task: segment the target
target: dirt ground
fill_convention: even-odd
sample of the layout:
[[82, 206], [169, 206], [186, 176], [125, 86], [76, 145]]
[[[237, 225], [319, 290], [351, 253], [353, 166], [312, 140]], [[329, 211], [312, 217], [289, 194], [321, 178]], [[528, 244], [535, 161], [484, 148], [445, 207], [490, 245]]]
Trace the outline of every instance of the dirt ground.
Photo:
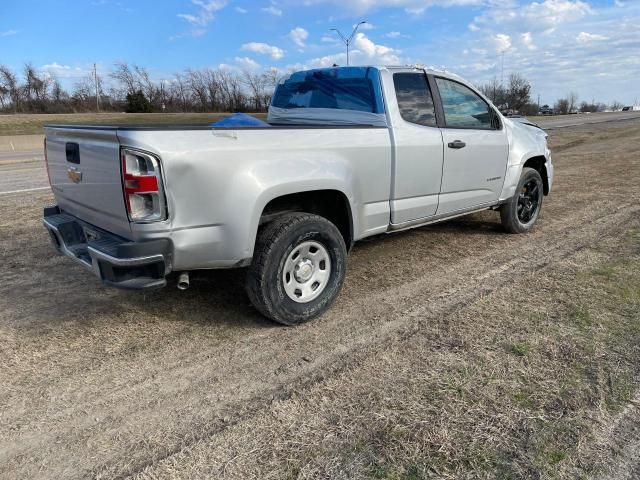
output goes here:
[[331, 312], [310, 324], [286, 329], [266, 321], [251, 308], [242, 288], [243, 271], [194, 273], [188, 292], [172, 287], [150, 294], [105, 289], [87, 271], [54, 254], [40, 222], [41, 207], [53, 198], [44, 192], [0, 196], [0, 389], [0, 478], [385, 478], [637, 478], [640, 471], [640, 233], [640, 120], [561, 129], [550, 133], [557, 176], [553, 191], [546, 200], [536, 230], [525, 236], [503, 234], [496, 212], [486, 212], [437, 225], [375, 238], [357, 244], [350, 257], [344, 290]]

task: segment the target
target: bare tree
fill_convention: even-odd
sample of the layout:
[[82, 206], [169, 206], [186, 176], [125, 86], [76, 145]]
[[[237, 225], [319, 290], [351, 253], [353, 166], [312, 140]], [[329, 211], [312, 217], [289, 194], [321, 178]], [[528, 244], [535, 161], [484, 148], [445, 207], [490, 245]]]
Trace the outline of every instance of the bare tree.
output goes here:
[[244, 71], [242, 77], [243, 84], [248, 88], [251, 94], [255, 111], [263, 111], [263, 103], [268, 80], [264, 74]]
[[114, 71], [111, 72], [110, 77], [120, 84], [123, 89], [125, 94], [131, 94], [139, 89], [139, 85], [136, 76], [132, 70], [127, 63], [116, 63]]
[[506, 104], [506, 93], [505, 89], [498, 79], [495, 76], [490, 82], [479, 87], [480, 91], [495, 105], [500, 109], [505, 108]]
[[616, 100], [617, 101], [613, 101], [609, 107], [610, 109], [611, 110], [615, 112], [616, 111], [620, 111], [624, 106], [622, 103]]
[[204, 72], [204, 77], [207, 88], [210, 105], [210, 109], [214, 111], [220, 109], [221, 98], [220, 100], [221, 92], [220, 84], [219, 82], [217, 72], [214, 70], [209, 69]]
[[508, 87], [506, 93], [506, 103], [509, 109], [520, 112], [526, 104], [527, 105], [530, 101], [531, 83], [522, 76], [516, 73], [512, 73], [509, 77]]
[[146, 97], [152, 104], [157, 102], [159, 95], [159, 89], [150, 78], [148, 71], [143, 67], [137, 66], [139, 65], [134, 65], [133, 68], [135, 73], [138, 89], [142, 91]]
[[569, 100], [566, 98], [560, 98], [562, 99], [558, 99], [554, 106], [554, 111], [559, 114], [565, 114], [569, 113]]
[[187, 70], [188, 85], [192, 92], [195, 98], [197, 98], [200, 105], [200, 110], [204, 112], [207, 108], [209, 95], [206, 75], [202, 71], [196, 70]]
[[187, 83], [188, 81], [183, 74], [176, 74], [174, 82], [172, 82], [172, 90], [179, 101], [183, 112], [187, 112]]

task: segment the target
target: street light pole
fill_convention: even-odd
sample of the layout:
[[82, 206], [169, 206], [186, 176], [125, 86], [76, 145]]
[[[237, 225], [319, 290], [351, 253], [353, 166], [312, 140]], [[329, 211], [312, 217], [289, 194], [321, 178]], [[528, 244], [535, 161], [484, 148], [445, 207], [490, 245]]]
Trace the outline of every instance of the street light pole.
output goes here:
[[339, 36], [345, 45], [346, 47], [346, 63], [349, 67], [349, 49], [351, 44], [360, 25], [368, 23], [365, 21], [360, 21], [354, 28], [349, 38], [344, 35], [337, 28], [332, 28], [331, 31], [335, 31]]

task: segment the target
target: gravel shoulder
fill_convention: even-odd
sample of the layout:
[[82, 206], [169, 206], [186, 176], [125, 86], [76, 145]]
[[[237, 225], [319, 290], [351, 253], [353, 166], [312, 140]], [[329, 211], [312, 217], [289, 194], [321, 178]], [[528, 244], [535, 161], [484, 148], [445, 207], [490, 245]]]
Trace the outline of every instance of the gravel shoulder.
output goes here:
[[[557, 378], [570, 369], [571, 355], [563, 359], [559, 339], [570, 339], [580, 326], [563, 324], [584, 303], [602, 319], [612, 312], [631, 330], [614, 331], [614, 338], [629, 338], [639, 310], [634, 298], [638, 279], [618, 264], [635, 265], [640, 200], [636, 186], [640, 178], [640, 124], [632, 121], [562, 129], [551, 133], [557, 176], [552, 196], [546, 199], [538, 227], [529, 236], [504, 235], [493, 211], [399, 234], [378, 237], [358, 244], [350, 257], [345, 287], [334, 309], [315, 322], [295, 328], [278, 328], [252, 310], [242, 289], [243, 271], [195, 273], [186, 293], [173, 288], [149, 294], [104, 290], [90, 274], [53, 253], [40, 223], [41, 206], [53, 200], [48, 192], [1, 196], [0, 245], [3, 260], [0, 270], [0, 385], [0, 477], [64, 478], [141, 476], [150, 478], [359, 477], [402, 478], [408, 471], [421, 475], [493, 477], [499, 471], [575, 479], [575, 472], [594, 472], [589, 460], [613, 457], [596, 448], [599, 423], [594, 422], [582, 444], [593, 445], [586, 462], [574, 463], [575, 443], [557, 444], [548, 440], [535, 457], [516, 457], [497, 439], [559, 434], [535, 423], [535, 429], [511, 430], [517, 422], [560, 397], [561, 383], [546, 385], [525, 362], [543, 362], [547, 346], [552, 360], [547, 368]], [[575, 381], [614, 403], [576, 403], [581, 428], [601, 409], [610, 425], [618, 409], [629, 403], [640, 386], [632, 365], [624, 363], [621, 347], [638, 348], [634, 343], [606, 343], [592, 351], [580, 342], [574, 349], [590, 361], [609, 355], [631, 393], [628, 398], [607, 388], [606, 372], [590, 372], [598, 380], [590, 383], [578, 374]], [[516, 416], [510, 403], [494, 401], [502, 391], [487, 379], [487, 371], [505, 388], [522, 389], [531, 378], [547, 388]], [[625, 279], [631, 301], [616, 312], [606, 297], [594, 296], [605, 281], [592, 272], [613, 267], [612, 279]], [[408, 432], [389, 430], [381, 439], [371, 437], [376, 413], [408, 412]], [[457, 386], [488, 392], [475, 423], [468, 420], [469, 403], [456, 401]], [[479, 432], [474, 444], [465, 443], [460, 432]], [[602, 321], [593, 330], [610, 332], [614, 322]], [[578, 285], [588, 297], [571, 298]], [[529, 310], [518, 300], [527, 291]], [[434, 386], [426, 393], [409, 385]], [[398, 403], [385, 403], [389, 391]], [[550, 420], [563, 409], [553, 406]], [[491, 446], [479, 455], [478, 445]]]

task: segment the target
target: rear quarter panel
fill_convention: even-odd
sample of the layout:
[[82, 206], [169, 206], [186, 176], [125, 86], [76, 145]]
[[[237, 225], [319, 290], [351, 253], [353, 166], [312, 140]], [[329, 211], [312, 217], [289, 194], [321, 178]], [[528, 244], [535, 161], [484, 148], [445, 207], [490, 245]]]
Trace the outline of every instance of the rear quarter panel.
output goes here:
[[348, 198], [352, 212], [355, 238], [386, 231], [389, 220], [390, 161], [391, 163], [389, 130], [380, 128], [318, 128], [290, 129], [269, 128], [265, 129], [139, 130], [118, 130], [120, 144], [150, 151], [160, 156], [164, 172], [169, 218], [160, 224], [132, 225], [133, 236], [141, 239], [165, 236], [172, 238], [175, 248], [174, 269], [230, 267], [251, 257], [261, 213], [269, 201], [285, 194], [324, 189], [338, 190]]

